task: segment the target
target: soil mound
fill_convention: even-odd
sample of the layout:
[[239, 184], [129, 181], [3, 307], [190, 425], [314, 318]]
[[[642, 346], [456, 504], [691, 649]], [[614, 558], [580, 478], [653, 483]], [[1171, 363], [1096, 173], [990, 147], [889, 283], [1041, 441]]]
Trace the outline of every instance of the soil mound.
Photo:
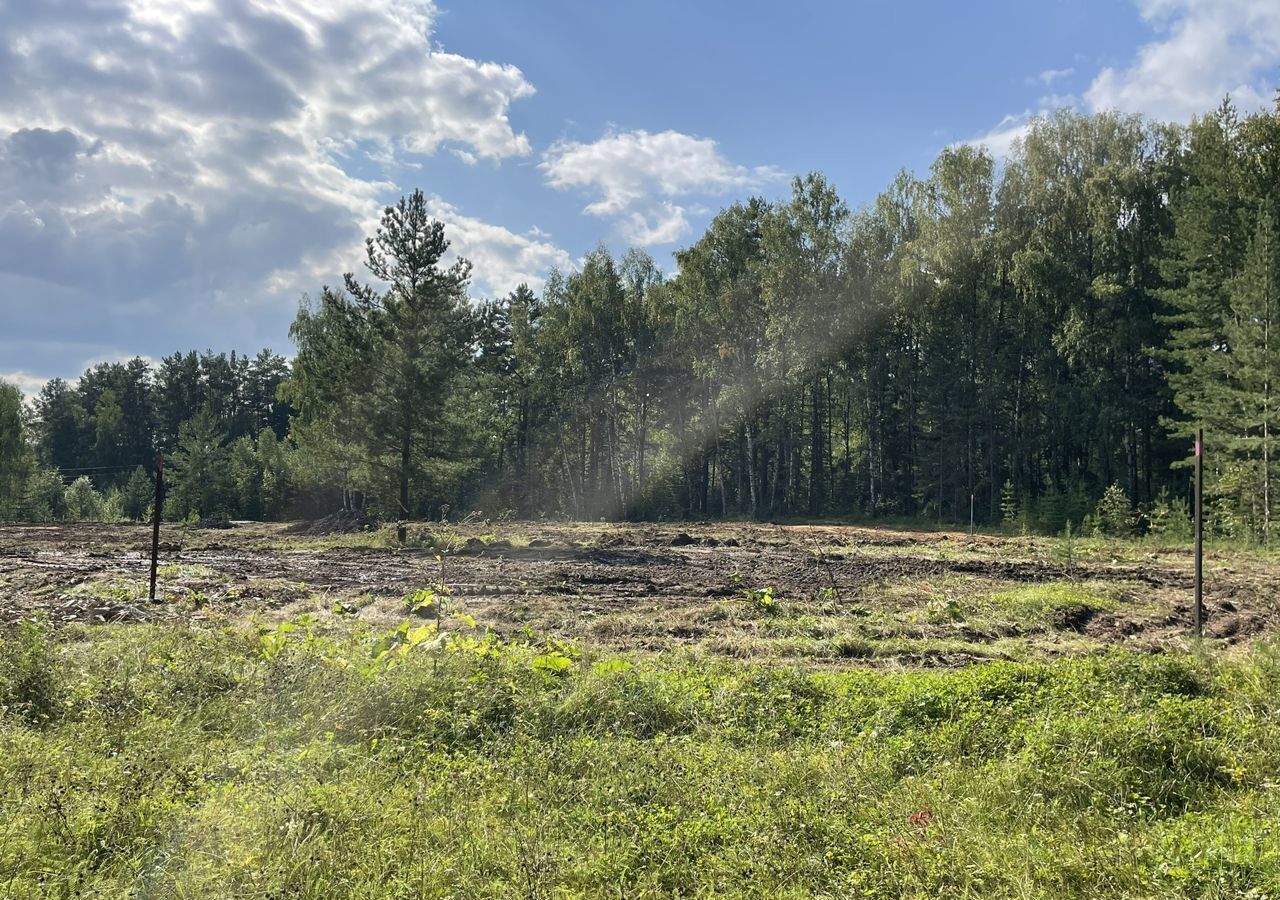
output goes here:
[[311, 536], [319, 536], [355, 533], [376, 529], [380, 524], [364, 510], [341, 510], [318, 519], [298, 523], [287, 529], [289, 533]]

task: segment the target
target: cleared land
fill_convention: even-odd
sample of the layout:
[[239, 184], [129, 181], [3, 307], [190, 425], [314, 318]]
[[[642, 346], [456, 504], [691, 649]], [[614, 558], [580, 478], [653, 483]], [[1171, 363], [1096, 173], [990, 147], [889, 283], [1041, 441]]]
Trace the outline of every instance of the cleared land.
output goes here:
[[[1191, 623], [1191, 551], [1100, 541], [1019, 538], [837, 526], [705, 525], [526, 525], [417, 527], [406, 549], [394, 548], [389, 531], [315, 536], [284, 526], [254, 524], [227, 529], [163, 529], [158, 606], [145, 603], [149, 530], [140, 526], [49, 525], [0, 527], [0, 618], [10, 622], [43, 613], [56, 623], [171, 620], [276, 622], [305, 613], [331, 618], [338, 603], [357, 620], [387, 626], [405, 619], [404, 597], [437, 582], [448, 585], [452, 603], [504, 637], [523, 630], [615, 651], [656, 651], [686, 648], [736, 658], [941, 665], [1097, 651], [1111, 644], [1140, 651], [1185, 648]], [[1218, 551], [1208, 560], [1208, 637], [1229, 646], [1270, 634], [1280, 622], [1280, 563], [1250, 554]]]
[[145, 602], [147, 529], [135, 526], [7, 526], [0, 536], [0, 897], [1057, 897], [1280, 897], [1280, 653], [1275, 644], [1278, 564], [1266, 555], [1215, 550], [1210, 556], [1208, 640], [1189, 640], [1191, 555], [1185, 549], [830, 526], [513, 524], [414, 528], [408, 549], [393, 548], [387, 531], [318, 535], [262, 524], [219, 530], [165, 528], [159, 604]]

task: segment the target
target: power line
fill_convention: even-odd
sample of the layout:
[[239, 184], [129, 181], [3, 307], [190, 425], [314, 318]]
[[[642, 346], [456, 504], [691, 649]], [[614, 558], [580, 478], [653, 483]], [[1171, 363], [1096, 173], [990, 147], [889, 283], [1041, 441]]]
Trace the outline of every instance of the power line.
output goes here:
[[64, 468], [53, 467], [63, 482], [68, 484], [74, 481], [79, 477], [104, 477], [136, 471], [139, 467], [148, 472], [147, 466], [140, 464], [130, 465], [69, 467]]

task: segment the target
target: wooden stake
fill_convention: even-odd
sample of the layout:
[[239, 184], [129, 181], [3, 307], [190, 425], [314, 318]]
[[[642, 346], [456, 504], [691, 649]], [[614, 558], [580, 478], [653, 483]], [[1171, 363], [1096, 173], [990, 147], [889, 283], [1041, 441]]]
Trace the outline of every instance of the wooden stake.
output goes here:
[[1197, 638], [1203, 635], [1204, 612], [1203, 601], [1203, 501], [1202, 497], [1203, 481], [1203, 460], [1204, 454], [1203, 429], [1198, 427], [1195, 438], [1194, 531], [1195, 548], [1194, 553], [1194, 621]]
[[156, 461], [155, 484], [155, 498], [153, 514], [149, 600], [154, 603], [156, 599], [156, 591], [159, 539], [163, 494], [163, 454], [157, 454]]

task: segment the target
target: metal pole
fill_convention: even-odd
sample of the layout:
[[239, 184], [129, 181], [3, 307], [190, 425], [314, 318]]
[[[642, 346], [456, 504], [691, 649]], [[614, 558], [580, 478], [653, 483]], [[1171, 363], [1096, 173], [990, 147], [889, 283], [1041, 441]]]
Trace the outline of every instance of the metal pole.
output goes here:
[[155, 486], [155, 498], [153, 514], [149, 598], [153, 603], [156, 598], [156, 590], [159, 538], [163, 493], [163, 454], [157, 454], [156, 461]]
[[1203, 428], [1197, 428], [1195, 441], [1194, 528], [1195, 541], [1194, 560], [1194, 621], [1197, 638], [1202, 636], [1204, 618], [1203, 595], [1203, 504], [1202, 500], [1204, 447], [1203, 442]]

